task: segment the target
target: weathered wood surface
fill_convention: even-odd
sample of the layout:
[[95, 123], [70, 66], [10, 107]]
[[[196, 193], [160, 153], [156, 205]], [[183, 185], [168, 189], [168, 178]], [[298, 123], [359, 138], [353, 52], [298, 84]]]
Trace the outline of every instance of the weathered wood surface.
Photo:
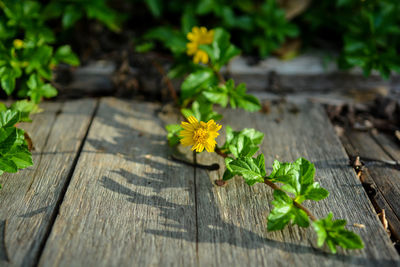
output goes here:
[[36, 264], [40, 252], [50, 230], [57, 212], [58, 205], [63, 195], [64, 188], [70, 177], [70, 172], [73, 167], [83, 139], [88, 129], [96, 103], [96, 100], [81, 100], [77, 101], [68, 101], [64, 103], [43, 103], [41, 106], [44, 112], [34, 116], [33, 123], [21, 125], [29, 133], [34, 143], [35, 149], [33, 153], [34, 166], [21, 171], [17, 174], [5, 174], [0, 177], [3, 188], [0, 193], [0, 266], [32, 266]]
[[194, 204], [194, 193], [193, 168], [168, 160], [169, 153], [162, 121], [156, 115], [159, 105], [134, 102], [125, 102], [114, 99], [103, 99], [93, 123], [63, 203], [39, 263], [40, 266], [166, 266], [174, 265], [181, 266], [196, 265], [196, 220]]
[[392, 234], [398, 239], [400, 239], [400, 149], [398, 145], [387, 137], [381, 134], [371, 134], [367, 132], [352, 131], [348, 129], [341, 138], [345, 148], [350, 156], [354, 158], [359, 155], [361, 160], [365, 163], [365, 167], [362, 173], [362, 178], [364, 182], [371, 185], [376, 194], [373, 198], [374, 204], [379, 213], [384, 209]]
[[355, 68], [350, 71], [340, 71], [334, 59], [327, 64], [323, 55], [319, 55], [314, 51], [310, 54], [303, 54], [291, 60], [280, 60], [274, 57], [270, 57], [250, 66], [249, 61], [252, 58], [241, 57], [237, 57], [230, 62], [226, 72], [228, 76], [233, 78], [237, 83], [241, 82], [245, 82], [250, 91], [265, 91], [282, 93], [301, 92], [348, 92], [356, 89], [362, 91], [383, 87], [399, 92], [400, 90], [400, 76], [394, 73], [389, 80], [382, 79], [377, 72], [373, 72], [370, 77], [365, 77], [362, 73], [361, 69]]
[[[228, 124], [238, 130], [244, 127], [253, 127], [265, 133], [262, 149], [268, 166], [272, 166], [274, 158], [285, 161], [291, 161], [302, 156], [315, 163], [317, 180], [330, 191], [330, 197], [317, 203], [305, 203], [319, 217], [326, 216], [330, 210], [334, 213], [334, 218], [343, 218], [347, 220], [351, 229], [360, 234], [365, 244], [365, 250], [341, 252], [337, 256], [326, 254], [316, 247], [316, 237], [311, 229], [301, 229], [297, 226], [287, 228], [282, 231], [266, 232], [266, 218], [270, 209], [268, 205], [272, 200], [272, 190], [261, 184], [251, 187], [247, 186], [241, 179], [236, 179], [224, 187], [214, 187], [212, 182], [222, 176], [222, 169], [218, 172], [207, 172], [203, 170], [196, 170], [197, 191], [202, 193], [198, 195], [199, 227], [199, 263], [206, 266], [233, 265], [240, 266], [277, 265], [316, 266], [351, 265], [374, 266], [378, 265], [387, 266], [399, 265], [398, 256], [376, 215], [366, 194], [348, 162], [348, 158], [322, 108], [317, 105], [299, 105], [300, 111], [294, 115], [286, 105], [274, 106], [269, 115], [255, 114], [250, 115], [240, 111], [225, 112], [222, 124]], [[203, 159], [199, 159], [200, 163], [211, 163], [217, 158], [205, 154]], [[364, 224], [364, 229], [352, 227], [353, 223]]]
[[[266, 133], [262, 150], [265, 154], [268, 166], [277, 157], [281, 160], [293, 160], [302, 155], [316, 164], [318, 180], [331, 192], [329, 198], [316, 204], [307, 203], [318, 217], [327, 215], [328, 211], [333, 211], [336, 218], [346, 218], [350, 224], [357, 223], [366, 225], [364, 229], [349, 227], [361, 235], [366, 245], [365, 250], [344, 252], [340, 251], [338, 255], [331, 255], [315, 247], [315, 235], [312, 230], [290, 227], [283, 231], [266, 232], [266, 217], [271, 208], [272, 192], [262, 184], [250, 188], [237, 178], [231, 181], [224, 187], [217, 187], [212, 183], [221, 176], [222, 171], [208, 172], [171, 161], [165, 139], [164, 120], [158, 105], [134, 102], [127, 102], [111, 98], [102, 100], [52, 230], [39, 261], [39, 266], [160, 266], [246, 266], [285, 265], [308, 266], [335, 265], [389, 266], [400, 265], [398, 256], [378, 219], [360, 183], [348, 163], [348, 158], [321, 107], [312, 105], [302, 105], [298, 114], [289, 113], [285, 106], [274, 107], [268, 116], [261, 114], [250, 114], [240, 111], [226, 112], [223, 124], [231, 124], [234, 128], [253, 127]], [[220, 161], [222, 159], [204, 154], [197, 159], [202, 163]]]

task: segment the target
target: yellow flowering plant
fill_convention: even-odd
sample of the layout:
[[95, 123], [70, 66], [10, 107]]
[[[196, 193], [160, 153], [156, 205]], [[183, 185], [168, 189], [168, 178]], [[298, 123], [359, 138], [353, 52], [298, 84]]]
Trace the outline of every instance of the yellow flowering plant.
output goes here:
[[239, 53], [238, 49], [230, 43], [228, 33], [220, 28], [208, 30], [204, 27], [195, 27], [187, 35], [188, 40], [186, 53], [198, 67], [188, 74], [181, 87], [180, 98], [181, 113], [187, 119], [179, 124], [166, 125], [169, 144], [173, 146], [177, 145], [190, 146], [194, 156], [194, 163], [188, 163], [199, 168], [214, 170], [214, 166], [196, 165], [196, 154], [201, 152], [216, 153], [225, 158], [225, 169], [222, 180], [218, 181], [219, 186], [236, 176], [243, 177], [246, 183], [251, 186], [257, 183], [262, 183], [270, 187], [274, 190], [272, 203], [274, 207], [268, 217], [267, 229], [271, 231], [280, 230], [290, 223], [302, 227], [307, 227], [312, 225], [317, 234], [319, 247], [326, 243], [332, 252], [336, 254], [336, 247], [340, 246], [347, 249], [359, 249], [363, 247], [363, 243], [359, 236], [343, 227], [347, 224], [344, 220], [333, 220], [333, 214], [328, 214], [326, 218], [318, 219], [303, 204], [304, 200], [320, 201], [328, 196], [329, 192], [314, 180], [316, 166], [304, 158], [300, 158], [294, 162], [274, 162], [271, 173], [267, 174], [263, 153], [258, 153], [264, 134], [254, 129], [246, 128], [235, 132], [229, 125], [225, 126], [226, 137], [223, 145], [218, 146], [216, 139], [222, 126], [216, 123], [223, 116], [214, 111], [214, 104], [223, 107], [242, 108], [251, 112], [257, 111], [261, 108], [258, 99], [246, 93], [246, 84], [240, 84], [236, 86], [232, 79], [226, 80], [219, 70]]

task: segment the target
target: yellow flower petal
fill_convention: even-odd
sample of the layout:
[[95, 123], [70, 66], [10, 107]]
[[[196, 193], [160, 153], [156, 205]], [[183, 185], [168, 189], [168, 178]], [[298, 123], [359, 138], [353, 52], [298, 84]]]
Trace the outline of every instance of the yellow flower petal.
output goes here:
[[180, 141], [182, 145], [187, 146], [192, 146], [191, 150], [193, 151], [202, 152], [205, 148], [209, 152], [214, 152], [215, 147], [217, 143], [216, 144], [215, 138], [220, 135], [217, 131], [223, 126], [216, 124], [213, 119], [207, 122], [198, 121], [195, 117], [191, 116], [188, 118], [188, 122], [182, 122], [181, 125], [183, 129], [180, 131], [179, 136], [183, 138]]
[[193, 62], [197, 64], [200, 63], [207, 64], [209, 60], [208, 54], [205, 52], [199, 49], [200, 44], [210, 44], [213, 42], [214, 34], [214, 30], [212, 30], [208, 31], [206, 27], [193, 27], [191, 32], [187, 34], [187, 39], [191, 42], [187, 43], [187, 52], [186, 50], [187, 55], [192, 56], [193, 56]]

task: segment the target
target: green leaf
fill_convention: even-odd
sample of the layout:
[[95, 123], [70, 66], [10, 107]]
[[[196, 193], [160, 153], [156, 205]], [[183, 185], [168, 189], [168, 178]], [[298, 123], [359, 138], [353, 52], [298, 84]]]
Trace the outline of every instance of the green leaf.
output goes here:
[[244, 83], [239, 84], [235, 89], [234, 81], [231, 79], [227, 81], [226, 85], [228, 90], [228, 94], [230, 98], [230, 104], [232, 108], [236, 108], [237, 107], [242, 108], [248, 111], [252, 112], [260, 110], [261, 106], [259, 100], [255, 97], [251, 95], [246, 94], [247, 89]]
[[258, 182], [263, 184], [264, 180], [265, 174], [266, 176], [264, 155], [260, 154], [257, 158], [245, 157], [231, 161], [229, 164], [231, 170], [239, 175], [243, 176], [243, 177], [248, 185], [253, 185]]
[[55, 58], [56, 62], [63, 62], [69, 64], [73, 66], [78, 66], [80, 63], [79, 58], [73, 52], [70, 46], [69, 45], [66, 45], [59, 47], [56, 51], [54, 55], [54, 60]]
[[254, 145], [251, 140], [251, 139], [246, 136], [242, 135], [239, 135], [237, 139], [234, 140], [237, 142], [233, 142], [228, 146], [230, 153], [231, 153], [237, 158], [249, 156], [250, 157], [254, 155], [259, 149], [258, 146]]
[[232, 178], [236, 175], [238, 174], [234, 172], [233, 172], [230, 166], [230, 163], [235, 160], [234, 159], [229, 157], [226, 157], [225, 160], [225, 164], [226, 168], [223, 175], [223, 180], [228, 180]]
[[218, 70], [223, 66], [227, 64], [232, 58], [240, 54], [240, 50], [230, 43], [230, 36], [228, 32], [221, 28], [215, 28], [214, 31], [214, 36], [212, 44], [208, 45], [200, 45], [199, 48], [204, 51], [208, 54], [212, 62], [214, 67]]
[[361, 239], [358, 235], [351, 231], [346, 230], [344, 227], [346, 224], [346, 220], [333, 220], [333, 215], [331, 212], [327, 217], [313, 222], [312, 225], [317, 234], [318, 238], [317, 245], [322, 246], [325, 242], [330, 249], [332, 253], [336, 253], [336, 246], [340, 246], [345, 249], [363, 249], [364, 245]]
[[46, 98], [49, 98], [54, 97], [58, 94], [57, 89], [50, 84], [48, 83], [49, 84], [44, 84], [40, 89], [40, 94]]
[[27, 85], [29, 89], [34, 90], [38, 88], [39, 86], [40, 85], [41, 85], [36, 74], [31, 74], [27, 82]]
[[1, 85], [4, 90], [7, 94], [8, 95], [12, 95], [10, 94], [14, 91], [16, 82], [16, 78], [11, 75], [7, 74], [1, 77]]
[[[183, 33], [172, 28], [167, 26], [160, 26], [162, 27], [157, 27], [150, 30], [144, 35], [144, 39], [149, 40], [157, 40], [163, 43], [163, 45], [167, 48], [177, 57], [182, 54], [186, 53], [186, 45], [187, 41]], [[185, 60], [187, 57], [185, 54]]]
[[13, 103], [10, 108], [11, 110], [15, 110], [20, 112], [20, 121], [27, 122], [31, 122], [30, 115], [33, 114], [40, 112], [40, 110], [39, 106], [35, 103], [31, 101], [27, 100], [21, 100]]
[[212, 86], [214, 87], [210, 87], [206, 90], [202, 92], [202, 94], [208, 101], [212, 103], [221, 105], [222, 107], [226, 107], [228, 103], [228, 96], [226, 88], [223, 86]]
[[307, 214], [302, 210], [293, 205], [293, 201], [286, 193], [280, 190], [274, 190], [274, 199], [272, 202], [274, 208], [271, 212], [268, 217], [268, 221], [267, 226], [268, 231], [282, 230], [287, 224], [291, 222], [298, 225], [302, 227], [309, 227], [309, 220]]
[[4, 103], [0, 102], [0, 112], [8, 110], [7, 109], [7, 107]]
[[10, 110], [6, 110], [8, 111], [4, 111], [0, 112], [0, 127], [11, 127], [18, 123], [20, 119], [20, 115], [18, 111]]
[[183, 115], [187, 118], [190, 116], [194, 116], [196, 118], [200, 121], [202, 121], [206, 122], [212, 119], [216, 121], [221, 119], [222, 115], [219, 114], [213, 110], [213, 104], [209, 102], [204, 98], [203, 99], [201, 96], [197, 98], [197, 100], [192, 103], [191, 109], [182, 109], [181, 111]]
[[216, 83], [216, 78], [212, 70], [208, 69], [203, 69], [205, 70], [200, 70], [195, 72], [191, 74], [186, 78], [182, 84], [181, 89], [181, 99], [183, 100], [193, 96], [195, 94], [201, 89], [207, 88], [211, 85]]
[[62, 19], [62, 24], [65, 29], [72, 27], [75, 23], [77, 21], [83, 16], [83, 11], [75, 6], [76, 5], [70, 4], [72, 5], [68, 5], [65, 10]]
[[247, 156], [251, 157], [259, 150], [258, 145], [261, 144], [264, 134], [260, 132], [250, 128], [246, 128], [239, 132], [233, 131], [231, 127], [227, 125], [226, 130], [226, 141], [222, 148], [223, 149], [228, 150], [227, 153], [231, 153], [236, 158], [244, 157]]
[[320, 187], [319, 183], [315, 182], [312, 187], [312, 188], [309, 189], [305, 196], [306, 199], [317, 201], [321, 200], [329, 196], [329, 192], [325, 189], [321, 187]]
[[27, 148], [19, 147], [17, 148], [15, 148], [15, 150], [9, 152], [7, 156], [14, 162], [18, 169], [22, 169], [33, 165], [32, 157], [31, 154]]
[[0, 170], [4, 172], [14, 173], [18, 171], [18, 167], [17, 166], [12, 160], [5, 157], [1, 155], [0, 156]]
[[2, 127], [1, 129], [0, 127], [0, 152], [3, 154], [8, 153], [9, 151], [14, 145], [17, 139], [17, 131], [15, 127], [10, 127], [6, 128]]
[[160, 16], [162, 12], [162, 1], [160, 0], [145, 0], [145, 1], [153, 16], [158, 17], [156, 18], [160, 17]]
[[245, 128], [239, 132], [239, 135], [243, 135], [248, 137], [252, 142], [253, 144], [257, 145], [261, 144], [264, 137], [264, 133], [263, 133], [252, 128]]
[[330, 192], [320, 187], [319, 183], [314, 182], [315, 171], [315, 167], [312, 163], [307, 160], [303, 158], [299, 158], [299, 159], [292, 163], [280, 163], [279, 161], [275, 161], [273, 165], [273, 170], [268, 177], [271, 180], [283, 183], [282, 189], [287, 192], [291, 193], [295, 195], [297, 201], [300, 203], [306, 199], [318, 201], [328, 196]]
[[170, 124], [165, 127], [168, 133], [167, 136], [168, 142], [170, 146], [174, 146], [179, 144], [180, 142], [179, 132], [184, 129], [178, 124]]

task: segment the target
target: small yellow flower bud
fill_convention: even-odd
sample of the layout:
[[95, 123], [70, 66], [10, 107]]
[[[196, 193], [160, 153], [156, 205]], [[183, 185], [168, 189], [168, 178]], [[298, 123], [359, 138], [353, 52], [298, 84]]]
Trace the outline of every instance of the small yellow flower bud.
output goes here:
[[15, 39], [13, 42], [14, 47], [17, 49], [21, 49], [23, 47], [24, 43], [23, 41], [19, 39]]

